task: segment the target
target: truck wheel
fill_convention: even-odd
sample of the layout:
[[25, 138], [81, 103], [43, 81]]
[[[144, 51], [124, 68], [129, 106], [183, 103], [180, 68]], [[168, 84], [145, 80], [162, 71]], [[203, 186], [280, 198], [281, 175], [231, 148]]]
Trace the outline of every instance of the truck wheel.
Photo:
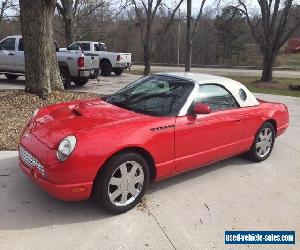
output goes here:
[[69, 72], [67, 68], [60, 68], [60, 74], [61, 78], [64, 88], [64, 89], [68, 89], [71, 85], [71, 78]]
[[5, 74], [6, 78], [10, 80], [16, 80], [19, 76], [20, 75], [10, 74]]
[[119, 76], [123, 73], [124, 69], [122, 68], [118, 68], [114, 69], [113, 73], [114, 72], [116, 76]]
[[112, 67], [110, 63], [107, 61], [103, 61], [105, 62], [100, 62], [101, 74], [103, 76], [110, 76], [112, 71]]
[[76, 86], [83, 86], [87, 83], [89, 79], [87, 78], [83, 78], [85, 79], [73, 79], [74, 82]]

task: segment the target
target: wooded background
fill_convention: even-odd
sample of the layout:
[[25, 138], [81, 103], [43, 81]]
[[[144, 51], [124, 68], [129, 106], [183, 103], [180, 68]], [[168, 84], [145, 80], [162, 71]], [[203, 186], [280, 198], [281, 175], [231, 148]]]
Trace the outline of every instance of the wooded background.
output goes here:
[[[259, 50], [253, 39], [248, 25], [245, 16], [238, 12], [233, 15], [233, 11], [227, 6], [217, 5], [204, 6], [200, 24], [193, 41], [192, 58], [192, 64], [201, 65], [231, 65], [262, 66], [262, 59]], [[139, 25], [134, 8], [133, 6], [123, 1], [86, 1], [81, 0], [77, 1], [72, 1], [73, 7], [71, 15], [74, 29], [72, 40], [89, 40], [105, 42], [109, 51], [124, 52], [129, 52], [133, 54], [133, 61], [142, 63], [144, 54], [143, 47], [140, 37]], [[169, 19], [174, 4], [169, 6], [165, 5], [159, 6], [153, 24], [153, 31], [152, 46], [156, 47], [152, 57], [152, 63], [180, 64], [184, 64], [185, 56], [186, 20], [186, 13], [181, 10], [177, 11], [172, 24], [167, 32], [163, 34], [163, 30]], [[20, 22], [18, 6], [15, 1], [0, 1], [0, 14], [3, 9], [4, 15], [0, 16], [0, 40], [8, 35], [21, 34]], [[54, 19], [54, 30], [55, 38], [60, 47], [66, 47], [70, 41], [66, 36], [65, 28], [67, 17], [57, 8]], [[300, 31], [297, 29], [291, 37], [300, 37]], [[191, 22], [195, 21], [198, 10], [194, 7], [193, 12], [194, 19]], [[58, 6], [62, 6], [63, 1], [58, 1]], [[280, 59], [275, 64], [281, 64]]]

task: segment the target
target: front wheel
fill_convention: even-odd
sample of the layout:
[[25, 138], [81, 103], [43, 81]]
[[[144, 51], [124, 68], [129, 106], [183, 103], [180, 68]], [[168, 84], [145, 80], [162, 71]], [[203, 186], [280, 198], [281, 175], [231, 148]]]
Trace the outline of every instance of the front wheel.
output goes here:
[[5, 74], [6, 78], [10, 80], [16, 80], [19, 76], [20, 75], [10, 74]]
[[275, 131], [274, 126], [269, 122], [265, 122], [262, 126], [258, 131], [255, 137], [255, 139], [251, 148], [247, 153], [248, 158], [253, 161], [258, 162], [266, 160], [270, 155], [272, 151], [274, 145], [275, 139]]
[[113, 214], [118, 214], [123, 213], [133, 208], [141, 199], [144, 194], [149, 181], [149, 168], [147, 163], [142, 156], [134, 152], [126, 152], [112, 157], [105, 165], [96, 180], [94, 192], [94, 196], [98, 204], [103, 207], [109, 212]]

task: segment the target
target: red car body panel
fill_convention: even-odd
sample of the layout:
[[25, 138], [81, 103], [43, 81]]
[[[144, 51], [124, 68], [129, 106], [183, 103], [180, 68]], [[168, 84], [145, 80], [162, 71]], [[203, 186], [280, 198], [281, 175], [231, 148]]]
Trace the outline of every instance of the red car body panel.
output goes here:
[[[260, 102], [257, 106], [214, 112], [207, 115], [172, 117], [155, 117], [140, 114], [117, 107], [100, 100], [91, 100], [87, 101], [78, 101], [54, 105], [41, 109], [24, 130], [21, 137], [20, 145], [33, 155], [43, 165], [45, 172], [45, 178], [35, 169], [29, 169], [20, 158], [20, 166], [27, 176], [31, 177], [34, 181], [51, 195], [63, 200], [81, 200], [88, 199], [91, 194], [94, 180], [106, 160], [116, 153], [129, 148], [142, 150], [153, 158], [155, 171], [154, 179], [159, 180], [196, 167], [200, 167], [216, 161], [236, 155], [247, 150], [251, 147], [256, 133], [265, 121], [270, 120], [276, 124], [278, 135], [282, 134], [288, 126], [288, 112], [285, 105], [277, 103]], [[59, 161], [56, 156], [57, 148], [61, 140], [69, 135], [75, 135], [77, 140], [76, 146], [70, 157], [63, 162]]]

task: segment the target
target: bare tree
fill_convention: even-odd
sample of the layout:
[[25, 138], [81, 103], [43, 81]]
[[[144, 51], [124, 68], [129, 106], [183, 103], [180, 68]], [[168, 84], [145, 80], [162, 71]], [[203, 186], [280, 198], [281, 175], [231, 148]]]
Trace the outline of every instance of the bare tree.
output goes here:
[[194, 37], [198, 29], [200, 20], [202, 16], [203, 10], [206, 0], [202, 0], [199, 12], [198, 13], [196, 20], [195, 20], [193, 25], [192, 23], [192, 0], [187, 0], [187, 19], [186, 38], [186, 44], [185, 63], [185, 71], [188, 72], [191, 70], [192, 49], [192, 45]]
[[[146, 4], [143, 0], [130, 0], [134, 7], [138, 22], [138, 26], [139, 28], [144, 51], [144, 63], [145, 67], [144, 70], [144, 75], [148, 75], [151, 71], [151, 57], [155, 49], [151, 44], [152, 40], [152, 28], [154, 20], [157, 14], [158, 9], [162, 6], [166, 6], [166, 3], [162, 0], [148, 0]], [[165, 26], [162, 33], [163, 34], [167, 32], [171, 26], [173, 22], [176, 13], [183, 1], [181, 0], [176, 4], [175, 9], [171, 10], [170, 17]]]
[[15, 5], [12, 0], [4, 0], [0, 1], [0, 24], [7, 16], [6, 12], [11, 8], [15, 7], [16, 3]]
[[55, 8], [56, 0], [19, 0], [20, 6], [21, 22], [24, 45], [26, 80], [26, 91], [39, 95], [41, 97], [45, 97], [51, 93], [51, 90], [62, 90], [63, 87], [59, 72], [58, 63], [56, 58], [53, 34], [53, 19]]
[[77, 21], [78, 16], [82, 16], [87, 17], [96, 11], [100, 8], [104, 6], [105, 2], [104, 0], [87, 0], [89, 1], [83, 0], [60, 0], [60, 2], [57, 2], [56, 6], [59, 13], [62, 17], [64, 24], [66, 41], [67, 45], [71, 44], [74, 40], [75, 32], [75, 25], [78, 25], [78, 19]]
[[238, 5], [237, 7], [245, 16], [253, 37], [258, 46], [263, 57], [263, 68], [261, 81], [269, 82], [272, 81], [272, 73], [274, 62], [280, 49], [286, 42], [293, 33], [300, 25], [300, 19], [297, 15], [297, 9], [295, 5], [296, 0], [257, 0], [260, 8], [260, 12], [258, 16], [251, 16], [249, 13], [249, 7], [246, 1], [242, 0], [238, 0]]

